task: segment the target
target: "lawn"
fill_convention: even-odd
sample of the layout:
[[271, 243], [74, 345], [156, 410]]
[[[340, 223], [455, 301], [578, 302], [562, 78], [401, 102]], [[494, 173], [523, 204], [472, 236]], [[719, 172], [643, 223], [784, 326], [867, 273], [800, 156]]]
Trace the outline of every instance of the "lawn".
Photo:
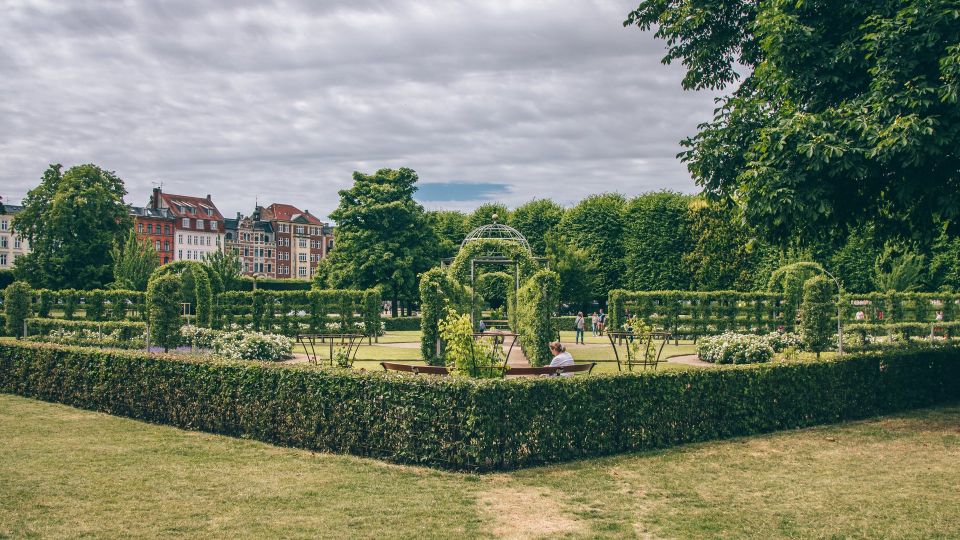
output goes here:
[[853, 423], [693, 445], [661, 451], [592, 460], [509, 473], [479, 476], [392, 465], [369, 459], [315, 453], [208, 434], [189, 432], [7, 395], [0, 397], [0, 537], [48, 536], [319, 537], [529, 537], [538, 535], [576, 537], [785, 537], [948, 538], [960, 536], [960, 406], [945, 407]]

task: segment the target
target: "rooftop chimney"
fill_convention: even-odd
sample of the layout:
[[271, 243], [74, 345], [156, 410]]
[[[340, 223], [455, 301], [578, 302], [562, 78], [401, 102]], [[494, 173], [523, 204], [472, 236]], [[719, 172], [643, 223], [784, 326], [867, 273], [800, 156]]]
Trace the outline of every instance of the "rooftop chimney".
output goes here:
[[211, 195], [209, 194], [206, 195], [206, 200], [212, 202]]
[[157, 209], [160, 208], [160, 202], [161, 188], [155, 187], [153, 190], [153, 194], [151, 197], [149, 206], [153, 209]]

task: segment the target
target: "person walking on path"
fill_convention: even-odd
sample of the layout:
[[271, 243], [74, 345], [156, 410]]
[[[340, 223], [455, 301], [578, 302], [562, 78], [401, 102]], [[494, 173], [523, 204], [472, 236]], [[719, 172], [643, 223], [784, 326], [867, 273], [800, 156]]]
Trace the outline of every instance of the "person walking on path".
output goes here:
[[603, 334], [605, 327], [606, 314], [604, 313], [603, 309], [600, 308], [598, 318], [598, 331], [600, 336], [603, 336]]
[[577, 316], [575, 320], [575, 328], [576, 332], [575, 339], [575, 343], [585, 344], [584, 338], [585, 340], [584, 331], [585, 323], [584, 316], [582, 312], [578, 312]]
[[591, 316], [592, 332], [593, 337], [597, 337], [598, 324], [599, 318], [596, 311], [594, 311]]

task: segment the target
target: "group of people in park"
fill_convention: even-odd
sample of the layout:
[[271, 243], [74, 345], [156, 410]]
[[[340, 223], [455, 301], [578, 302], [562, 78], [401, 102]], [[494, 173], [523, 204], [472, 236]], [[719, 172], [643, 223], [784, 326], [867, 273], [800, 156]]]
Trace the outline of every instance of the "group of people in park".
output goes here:
[[[592, 335], [595, 337], [602, 336], [605, 328], [606, 320], [606, 315], [602, 309], [591, 314], [591, 319]], [[584, 344], [585, 328], [585, 319], [583, 311], [578, 311], [575, 321], [575, 343]]]

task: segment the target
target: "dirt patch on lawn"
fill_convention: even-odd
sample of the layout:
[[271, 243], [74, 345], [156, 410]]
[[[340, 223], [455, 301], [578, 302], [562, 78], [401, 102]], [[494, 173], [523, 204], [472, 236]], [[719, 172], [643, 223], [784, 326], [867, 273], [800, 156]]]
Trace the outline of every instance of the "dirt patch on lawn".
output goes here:
[[582, 532], [585, 525], [564, 509], [561, 502], [563, 498], [562, 494], [548, 488], [528, 487], [499, 487], [480, 494], [478, 501], [482, 512], [493, 522], [493, 533], [497, 538], [523, 539], [550, 537], [564, 534]]

